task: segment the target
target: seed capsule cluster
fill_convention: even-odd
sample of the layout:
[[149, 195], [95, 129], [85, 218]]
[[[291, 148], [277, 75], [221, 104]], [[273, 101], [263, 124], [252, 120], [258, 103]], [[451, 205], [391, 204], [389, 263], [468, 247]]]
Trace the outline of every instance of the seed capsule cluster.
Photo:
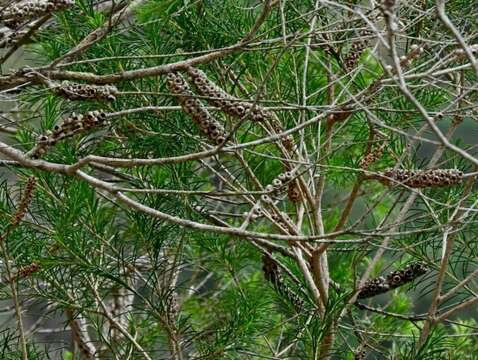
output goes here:
[[296, 229], [295, 225], [292, 220], [286, 213], [280, 212], [280, 215], [275, 213], [274, 212], [271, 216], [273, 221], [277, 224], [284, 229], [288, 230], [292, 229]]
[[302, 198], [301, 195], [300, 189], [298, 184], [297, 181], [293, 181], [289, 183], [288, 188], [288, 197], [291, 202], [296, 203], [300, 202]]
[[360, 38], [352, 42], [351, 47], [344, 61], [347, 70], [351, 70], [356, 67], [358, 61], [364, 50], [368, 47], [369, 43], [368, 39], [369, 33], [366, 29], [359, 32]]
[[20, 36], [21, 36], [25, 33], [22, 31], [11, 31], [7, 32], [1, 32], [0, 35], [0, 48], [4, 48], [12, 46]]
[[31, 202], [33, 193], [36, 183], [36, 177], [30, 177], [27, 182], [20, 202], [18, 206], [15, 214], [11, 221], [11, 226], [16, 227], [24, 217]]
[[116, 96], [118, 92], [117, 87], [108, 85], [103, 86], [83, 84], [79, 84], [64, 82], [59, 86], [54, 89], [59, 94], [71, 100], [87, 100], [87, 99], [103, 101], [112, 101], [116, 100]]
[[429, 269], [422, 263], [418, 262], [409, 265], [403, 269], [394, 271], [388, 274], [386, 278], [380, 277], [368, 280], [364, 285], [358, 294], [358, 298], [361, 299], [367, 298], [382, 294], [411, 282], [418, 277], [426, 273]]
[[385, 146], [384, 145], [380, 145], [375, 147], [371, 149], [371, 151], [364, 156], [361, 160], [359, 165], [361, 169], [365, 170], [369, 168], [372, 164], [379, 160], [382, 157]]
[[[254, 221], [264, 216], [264, 213], [262, 208], [259, 203], [258, 203], [253, 206], [250, 218], [251, 218], [252, 221]], [[246, 214], [247, 216], [247, 213]]]
[[358, 350], [354, 352], [354, 360], [365, 360], [367, 355], [366, 351], [362, 349], [363, 350]]
[[287, 171], [278, 175], [277, 177], [272, 180], [271, 184], [268, 184], [265, 188], [265, 189], [269, 194], [274, 195], [280, 193], [283, 189], [285, 184], [289, 182], [293, 179], [293, 175], [292, 172]]
[[223, 126], [217, 121], [213, 117], [200, 101], [194, 98], [194, 94], [189, 88], [188, 84], [179, 74], [169, 73], [167, 76], [167, 86], [172, 93], [178, 95], [179, 102], [185, 112], [190, 115], [194, 122], [199, 126], [201, 130], [210, 140], [219, 145], [223, 143], [227, 135]]
[[415, 188], [438, 187], [443, 187], [458, 184], [463, 180], [463, 172], [457, 169], [442, 169], [420, 170], [416, 170], [388, 169], [381, 174], [384, 175], [379, 177], [379, 180], [386, 185], [390, 185], [390, 183], [398, 182], [410, 187]]
[[[287, 135], [282, 137], [281, 138], [282, 145], [286, 148], [285, 149], [291, 152], [294, 150], [295, 144], [294, 139], [292, 135]], [[279, 119], [275, 116], [274, 115], [271, 119], [271, 125], [273, 130], [277, 133], [281, 133], [285, 130], [284, 129]]]
[[41, 267], [39, 263], [35, 262], [33, 262], [30, 264], [20, 268], [15, 276], [16, 279], [29, 277], [30, 276], [34, 273], [40, 270]]
[[190, 67], [187, 71], [198, 92], [202, 95], [208, 97], [207, 101], [211, 104], [220, 108], [226, 113], [234, 117], [242, 118], [246, 114], [254, 121], [263, 121], [272, 116], [264, 109], [257, 105], [242, 101], [236, 99], [227, 93], [208, 78], [204, 72], [198, 69]]
[[104, 111], [100, 110], [101, 111], [90, 111], [84, 115], [80, 114], [78, 115], [74, 113], [69, 117], [64, 120], [62, 124], [55, 126], [52, 131], [48, 131], [44, 134], [40, 135], [37, 140], [37, 146], [32, 151], [32, 157], [39, 157], [44, 155], [49, 148], [57, 144], [61, 140], [75, 135], [81, 132], [100, 127], [105, 125], [107, 116]]
[[9, 6], [1, 13], [1, 18], [7, 26], [15, 28], [28, 20], [40, 17], [49, 13], [62, 10], [74, 4], [74, 0], [25, 0]]
[[279, 268], [275, 261], [265, 254], [263, 257], [263, 270], [265, 279], [271, 283], [276, 291], [282, 296], [289, 300], [294, 306], [298, 311], [302, 310], [304, 306], [304, 302], [287, 284], [284, 279], [282, 272]]

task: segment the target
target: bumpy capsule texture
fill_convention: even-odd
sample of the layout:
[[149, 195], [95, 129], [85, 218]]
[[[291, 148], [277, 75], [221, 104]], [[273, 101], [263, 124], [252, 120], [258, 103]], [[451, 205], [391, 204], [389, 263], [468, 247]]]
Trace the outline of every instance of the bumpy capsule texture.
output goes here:
[[364, 350], [359, 350], [354, 353], [354, 360], [365, 360], [366, 358], [366, 351]]
[[291, 172], [286, 172], [279, 174], [277, 177], [272, 180], [271, 184], [267, 185], [265, 189], [270, 193], [270, 194], [275, 195], [279, 193], [284, 189], [284, 185], [291, 181], [293, 178], [293, 176]]
[[422, 263], [418, 262], [409, 265], [403, 269], [394, 271], [387, 275], [386, 278], [380, 277], [368, 280], [360, 290], [357, 298], [362, 299], [367, 298], [382, 294], [411, 282], [428, 271], [428, 268]]
[[363, 52], [369, 45], [368, 37], [370, 32], [363, 30], [359, 32], [360, 38], [352, 42], [351, 47], [344, 61], [345, 66], [347, 70], [351, 70], [355, 68]]
[[2, 11], [0, 17], [7, 26], [15, 28], [29, 20], [38, 18], [38, 17], [57, 11], [61, 11], [74, 4], [74, 0], [25, 0], [9, 6]]
[[359, 164], [360, 168], [365, 170], [369, 168], [372, 164], [378, 161], [382, 157], [385, 146], [383, 145], [372, 148], [370, 152], [365, 155], [361, 160]]
[[27, 182], [22, 196], [20, 202], [18, 206], [15, 214], [11, 221], [11, 226], [16, 227], [24, 217], [27, 211], [32, 199], [33, 191], [35, 187], [36, 183], [36, 177], [30, 177]]
[[242, 118], [246, 113], [248, 117], [254, 121], [263, 121], [271, 117], [271, 114], [261, 107], [250, 103], [238, 100], [226, 92], [209, 79], [204, 72], [198, 69], [190, 67], [188, 69], [188, 73], [194, 85], [199, 93], [204, 96], [208, 97], [207, 101], [211, 104], [220, 108], [226, 113], [233, 117]]
[[296, 226], [292, 220], [286, 213], [280, 212], [280, 214], [272, 213], [271, 216], [272, 220], [274, 221], [281, 231], [284, 230], [288, 230], [292, 229], [296, 230]]
[[263, 270], [265, 279], [271, 283], [278, 294], [279, 294], [290, 301], [298, 311], [302, 310], [304, 306], [304, 301], [288, 286], [283, 277], [282, 272], [279, 268], [275, 261], [265, 254], [263, 257]]
[[205, 135], [214, 143], [218, 145], [223, 143], [227, 135], [223, 126], [216, 120], [213, 117], [201, 102], [195, 98], [186, 81], [179, 74], [169, 73], [167, 77], [167, 85], [172, 94], [178, 95], [178, 101], [183, 109], [193, 120], [199, 127], [204, 135]]
[[301, 200], [301, 193], [298, 185], [296, 181], [293, 181], [289, 183], [288, 188], [288, 197], [291, 202], [296, 203], [300, 202]]
[[416, 170], [388, 169], [381, 174], [384, 176], [379, 176], [379, 180], [384, 184], [391, 185], [398, 183], [402, 183], [407, 186], [414, 188], [442, 187], [459, 184], [463, 179], [463, 172], [456, 169], [446, 169], [424, 170]]
[[116, 100], [116, 96], [118, 92], [117, 87], [108, 85], [103, 86], [83, 84], [79, 84], [64, 82], [59, 86], [54, 89], [59, 94], [71, 100], [91, 100], [108, 101], [112, 101]]
[[40, 270], [41, 267], [39, 263], [35, 262], [20, 268], [15, 276], [16, 279], [29, 277], [30, 276], [34, 273]]
[[105, 112], [101, 110], [97, 111], [91, 111], [83, 115], [74, 113], [69, 117], [64, 120], [62, 124], [55, 126], [52, 131], [49, 131], [41, 135], [37, 139], [37, 145], [31, 152], [32, 156], [37, 158], [45, 154], [48, 149], [56, 144], [60, 141], [66, 138], [71, 137], [81, 132], [101, 127], [105, 125], [107, 116]]
[[261, 206], [258, 204], [256, 204], [252, 209], [251, 216], [251, 220], [254, 221], [264, 216], [264, 213]]

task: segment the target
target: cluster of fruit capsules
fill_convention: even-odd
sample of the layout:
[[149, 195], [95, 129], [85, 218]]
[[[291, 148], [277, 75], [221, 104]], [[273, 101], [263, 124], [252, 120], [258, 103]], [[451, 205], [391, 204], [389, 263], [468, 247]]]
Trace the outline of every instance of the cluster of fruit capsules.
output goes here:
[[32, 152], [33, 157], [39, 157], [45, 154], [49, 147], [56, 145], [59, 141], [69, 137], [71, 137], [81, 132], [105, 125], [107, 116], [104, 111], [98, 110], [100, 111], [92, 111], [88, 112], [84, 115], [80, 114], [78, 115], [74, 113], [69, 117], [64, 120], [62, 124], [55, 126], [52, 131], [48, 131], [44, 134], [40, 135], [37, 140], [37, 145]]
[[271, 216], [272, 220], [283, 229], [288, 230], [292, 229], [296, 230], [296, 227], [292, 220], [286, 213], [282, 212], [279, 213], [281, 214], [272, 213]]
[[[260, 203], [256, 203], [252, 208], [251, 211], [250, 218], [253, 222], [254, 221], [264, 216], [264, 213]], [[247, 215], [247, 212], [244, 214]]]
[[440, 169], [418, 170], [388, 169], [386, 169], [379, 178], [379, 180], [387, 185], [391, 183], [401, 183], [407, 186], [414, 188], [439, 187], [443, 187], [457, 184], [463, 181], [463, 172], [457, 169]]
[[32, 19], [48, 14], [52, 12], [62, 10], [74, 4], [74, 0], [25, 0], [15, 4], [13, 4], [4, 9], [0, 16], [1, 18], [8, 27], [16, 28], [17, 27], [26, 21]]
[[282, 272], [279, 268], [275, 261], [268, 255], [263, 255], [263, 271], [265, 279], [271, 283], [276, 291], [282, 296], [289, 300], [294, 306], [297, 310], [301, 310], [304, 306], [304, 302], [287, 284], [284, 279]]
[[355, 351], [354, 352], [354, 360], [365, 360], [366, 358], [367, 353], [365, 349], [362, 348], [364, 347], [361, 347]]
[[217, 121], [213, 117], [201, 102], [195, 98], [186, 81], [178, 74], [172, 73], [168, 73], [167, 78], [167, 85], [169, 89], [173, 94], [178, 95], [178, 99], [180, 104], [183, 109], [193, 120], [200, 128], [203, 133], [211, 140], [218, 145], [222, 144], [224, 142], [227, 135], [223, 126]]
[[80, 84], [72, 83], [65, 81], [59, 86], [55, 87], [55, 91], [59, 94], [71, 100], [84, 100], [88, 99], [95, 100], [112, 101], [116, 100], [116, 96], [119, 90], [114, 86], [108, 85], [102, 86], [98, 85]]
[[[290, 134], [285, 136], [281, 137], [281, 141], [286, 150], [291, 151], [293, 151], [295, 146], [294, 138]], [[271, 117], [271, 125], [273, 129], [276, 133], [281, 133], [285, 130], [284, 129], [279, 119], [275, 116]]]
[[288, 198], [291, 202], [296, 203], [300, 202], [302, 199], [302, 198], [299, 186], [297, 181], [290, 181], [288, 185]]
[[[280, 174], [275, 178], [272, 181], [272, 182], [265, 187], [265, 190], [268, 194], [273, 195], [280, 193], [284, 187], [284, 185], [293, 180], [293, 173], [289, 171], [287, 171]], [[262, 197], [262, 200], [267, 203], [268, 202], [267, 197], [269, 195], [264, 194]]]
[[15, 214], [11, 221], [11, 226], [16, 227], [24, 217], [30, 204], [32, 199], [33, 193], [36, 183], [36, 178], [32, 176], [28, 180], [25, 187], [21, 200], [18, 206]]
[[18, 271], [15, 276], [15, 279], [24, 278], [31, 276], [34, 273], [40, 270], [41, 267], [39, 263], [35, 262], [32, 262], [31, 264], [21, 267]]
[[196, 88], [201, 95], [206, 96], [209, 103], [222, 109], [223, 111], [231, 116], [241, 118], [247, 114], [248, 117], [254, 121], [263, 121], [271, 117], [271, 116], [266, 110], [259, 106], [246, 102], [238, 100], [226, 92], [209, 79], [203, 71], [195, 68], [189, 67], [187, 71]]
[[15, 43], [17, 39], [18, 38], [23, 35], [24, 35], [24, 31], [3, 31], [5, 32], [0, 32], [0, 48], [5, 48], [9, 47]]
[[380, 277], [368, 280], [360, 290], [357, 298], [361, 299], [367, 298], [382, 294], [411, 282], [428, 271], [428, 268], [422, 262], [417, 262], [409, 265], [402, 269], [391, 272], [386, 278]]
[[368, 45], [367, 37], [369, 36], [369, 30], [361, 30], [359, 33], [360, 38], [352, 42], [351, 47], [344, 61], [347, 70], [352, 70], [357, 64], [360, 57], [365, 49]]
[[359, 164], [360, 168], [364, 170], [366, 170], [374, 163], [379, 160], [382, 156], [384, 151], [385, 145], [381, 144], [383, 145], [373, 147], [361, 160]]

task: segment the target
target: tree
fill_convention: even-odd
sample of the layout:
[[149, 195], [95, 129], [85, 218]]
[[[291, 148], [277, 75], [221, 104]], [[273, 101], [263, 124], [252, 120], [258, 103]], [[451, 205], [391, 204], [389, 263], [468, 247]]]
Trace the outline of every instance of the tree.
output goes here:
[[[350, 2], [321, 0], [207, 1], [161, 0], [102, 1], [90, 0], [3, 0], [0, 13], [3, 29], [0, 86], [3, 96], [1, 212], [2, 296], [12, 314], [4, 323], [1, 352], [4, 359], [261, 359], [361, 359], [370, 358], [419, 359], [464, 358], [477, 351], [475, 306], [478, 302], [476, 246], [477, 215], [476, 84], [478, 73], [475, 41], [477, 9], [473, 1]], [[17, 66], [14, 60], [23, 53], [29, 65]]]

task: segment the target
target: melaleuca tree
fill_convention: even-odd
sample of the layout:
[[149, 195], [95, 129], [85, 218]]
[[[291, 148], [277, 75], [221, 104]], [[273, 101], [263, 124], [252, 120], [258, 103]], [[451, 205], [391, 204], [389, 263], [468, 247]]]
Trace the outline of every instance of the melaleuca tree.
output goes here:
[[0, 8], [2, 56], [1, 194], [1, 296], [5, 306], [0, 350], [2, 359], [366, 359], [436, 359], [465, 358], [476, 352], [477, 263], [476, 258], [477, 169], [476, 128], [478, 62], [476, 58], [477, 8], [473, 1], [401, 1], [368, 2], [263, 0], [219, 1], [153, 0], [109, 1], [3, 0]]

